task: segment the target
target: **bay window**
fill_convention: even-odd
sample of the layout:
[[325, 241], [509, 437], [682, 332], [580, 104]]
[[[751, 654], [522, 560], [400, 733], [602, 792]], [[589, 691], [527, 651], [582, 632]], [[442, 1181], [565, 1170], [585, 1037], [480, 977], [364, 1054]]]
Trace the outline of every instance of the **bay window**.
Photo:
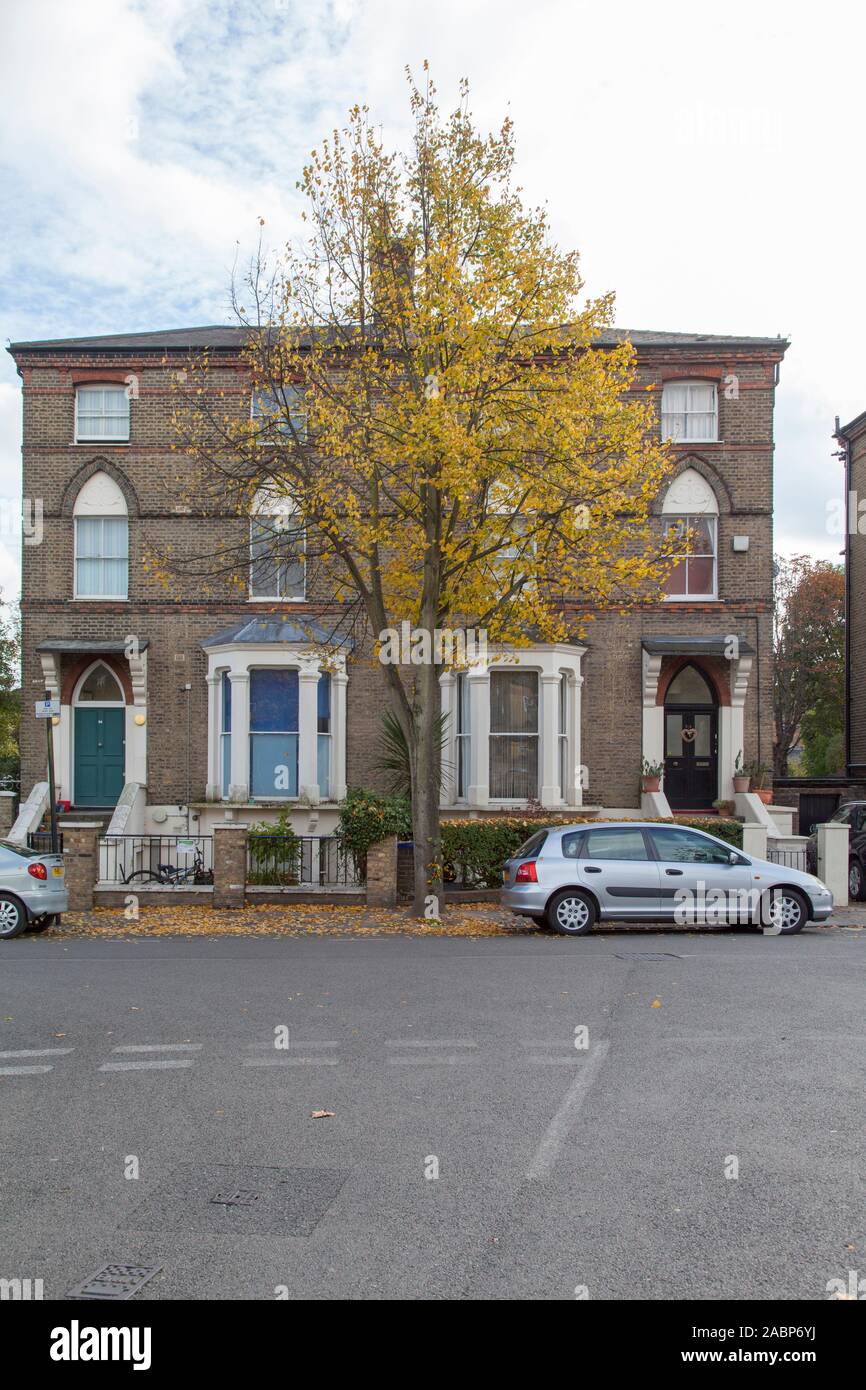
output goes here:
[[317, 687], [317, 778], [320, 795], [326, 800], [328, 796], [330, 783], [331, 747], [331, 686], [330, 675], [326, 672], [319, 676]]
[[492, 799], [524, 800], [538, 796], [538, 673], [512, 670], [490, 672], [489, 794]]
[[470, 749], [470, 724], [469, 681], [464, 671], [456, 676], [456, 792], [458, 800], [466, 800], [470, 777], [469, 753]]
[[252, 798], [296, 798], [298, 793], [299, 680], [297, 669], [254, 669], [250, 673], [250, 791]]

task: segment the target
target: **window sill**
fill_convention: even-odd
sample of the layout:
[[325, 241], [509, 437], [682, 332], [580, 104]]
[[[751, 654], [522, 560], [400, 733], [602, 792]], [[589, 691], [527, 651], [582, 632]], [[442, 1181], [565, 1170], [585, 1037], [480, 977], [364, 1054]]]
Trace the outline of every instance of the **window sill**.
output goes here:
[[663, 437], [661, 442], [676, 445], [685, 445], [692, 446], [699, 445], [704, 446], [724, 444], [725, 441], [718, 439], [708, 439]]
[[303, 603], [307, 602], [306, 596], [285, 597], [281, 596], [254, 596], [250, 595], [247, 601], [250, 603]]
[[717, 594], [709, 594], [705, 595], [695, 594], [688, 594], [686, 595], [665, 595], [663, 602], [670, 603], [685, 603], [694, 602], [699, 603], [722, 602]]
[[72, 601], [85, 603], [100, 602], [125, 603], [131, 602], [127, 596], [98, 595], [86, 596], [73, 595]]
[[69, 447], [89, 447], [95, 444], [105, 447], [131, 447], [131, 440], [108, 440], [101, 438], [96, 438], [91, 440], [79, 439], [75, 439], [70, 443]]

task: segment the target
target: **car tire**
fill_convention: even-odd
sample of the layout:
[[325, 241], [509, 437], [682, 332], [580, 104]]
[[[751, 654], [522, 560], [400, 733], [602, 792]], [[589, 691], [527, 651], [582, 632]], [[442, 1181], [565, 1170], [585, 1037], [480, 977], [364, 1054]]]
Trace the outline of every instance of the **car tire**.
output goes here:
[[857, 858], [850, 858], [849, 863], [848, 883], [849, 889], [849, 898], [856, 901], [862, 901], [864, 897], [864, 878], [862, 865]]
[[0, 893], [0, 939], [11, 939], [23, 933], [27, 925], [27, 914], [21, 902], [16, 898], [8, 894]]
[[42, 914], [31, 919], [26, 928], [27, 931], [37, 933], [44, 931], [56, 925], [59, 920], [59, 914]]
[[798, 890], [791, 888], [777, 888], [770, 891], [770, 924], [763, 921], [763, 914], [761, 924], [765, 929], [767, 925], [777, 925], [774, 919], [777, 912], [782, 916], [783, 922], [780, 932], [775, 934], [790, 935], [798, 933], [808, 922], [810, 915], [810, 909], [804, 897]]
[[586, 934], [592, 930], [597, 918], [597, 908], [592, 898], [580, 889], [565, 889], [555, 894], [548, 904], [546, 916], [547, 923], [557, 932], [571, 936]]

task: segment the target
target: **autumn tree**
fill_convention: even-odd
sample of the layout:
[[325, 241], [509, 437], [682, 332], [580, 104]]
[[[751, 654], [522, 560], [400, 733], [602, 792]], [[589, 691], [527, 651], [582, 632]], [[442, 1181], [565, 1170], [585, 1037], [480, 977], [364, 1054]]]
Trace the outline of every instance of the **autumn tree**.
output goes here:
[[198, 464], [201, 488], [245, 511], [262, 488], [287, 502], [306, 536], [307, 560], [334, 603], [364, 615], [389, 702], [408, 749], [415, 847], [415, 911], [440, 890], [439, 823], [440, 674], [449, 657], [434, 645], [418, 665], [389, 660], [382, 636], [407, 620], [415, 631], [482, 629], [491, 645], [574, 639], [582, 615], [597, 605], [624, 606], [660, 592], [666, 564], [650, 511], [669, 465], [652, 398], [635, 389], [635, 351], [626, 341], [591, 346], [613, 322], [613, 296], [585, 300], [577, 253], [555, 246], [544, 210], [526, 207], [514, 180], [515, 144], [510, 120], [489, 136], [474, 127], [464, 83], [457, 109], [443, 114], [426, 71], [423, 91], [410, 82], [412, 138], [405, 155], [387, 150], [365, 107], [351, 110], [348, 123], [314, 152], [300, 179], [308, 238], [269, 270], [259, 255], [234, 305], [248, 331], [246, 353], [253, 389], [266, 406], [252, 422], [213, 389], [213, 366], [204, 359], [181, 386], [177, 417], [180, 445]]
[[[838, 770], [845, 756], [841, 749], [844, 707], [844, 570], [837, 564], [800, 555], [787, 558], [777, 557], [774, 590], [774, 711], [775, 717], [774, 776], [787, 776], [789, 752], [801, 736], [806, 745], [806, 772], [812, 776]], [[836, 737], [836, 753], [831, 752], [831, 737]], [[828, 760], [837, 766], [825, 766]]]

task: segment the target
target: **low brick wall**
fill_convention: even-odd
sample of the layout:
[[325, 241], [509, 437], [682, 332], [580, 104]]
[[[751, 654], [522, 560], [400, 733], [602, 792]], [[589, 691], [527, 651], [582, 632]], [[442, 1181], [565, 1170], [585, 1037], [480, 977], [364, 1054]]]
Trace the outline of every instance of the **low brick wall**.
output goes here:
[[395, 836], [390, 836], [381, 842], [371, 847], [367, 853], [367, 876], [366, 897], [367, 905], [375, 907], [388, 907], [396, 905], [397, 895], [397, 871], [398, 857], [397, 840]]

